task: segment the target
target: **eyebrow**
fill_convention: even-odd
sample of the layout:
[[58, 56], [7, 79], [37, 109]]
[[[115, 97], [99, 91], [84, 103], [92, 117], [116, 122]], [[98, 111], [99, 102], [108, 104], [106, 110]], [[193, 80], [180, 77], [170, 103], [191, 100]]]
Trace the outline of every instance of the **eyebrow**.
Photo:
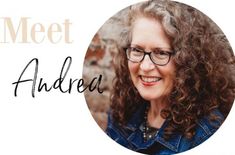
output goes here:
[[[151, 48], [151, 50], [158, 50], [156, 49], [160, 50], [158, 49], [163, 50], [172, 51], [172, 48], [158, 47], [153, 47], [155, 48]], [[145, 48], [140, 45], [134, 44], [130, 44], [131, 47], [139, 48], [145, 50], [143, 49]]]

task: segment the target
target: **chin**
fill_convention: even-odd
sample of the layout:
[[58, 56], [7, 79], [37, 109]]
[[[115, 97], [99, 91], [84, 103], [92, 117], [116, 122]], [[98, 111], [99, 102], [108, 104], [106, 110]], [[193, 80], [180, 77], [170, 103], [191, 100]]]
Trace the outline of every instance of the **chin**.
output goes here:
[[150, 94], [141, 94], [140, 92], [141, 97], [146, 100], [148, 101], [155, 100], [160, 98], [160, 96], [159, 96], [154, 95], [153, 97], [153, 95], [149, 93]]

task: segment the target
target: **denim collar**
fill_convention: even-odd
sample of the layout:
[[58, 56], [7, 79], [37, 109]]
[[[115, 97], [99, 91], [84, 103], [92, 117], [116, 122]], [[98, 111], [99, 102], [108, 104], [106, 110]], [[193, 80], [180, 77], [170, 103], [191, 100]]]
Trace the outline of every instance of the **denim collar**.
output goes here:
[[179, 148], [179, 146], [182, 136], [181, 134], [177, 134], [173, 135], [170, 139], [166, 141], [163, 137], [164, 130], [168, 123], [167, 120], [165, 121], [157, 134], [153, 139], [146, 141], [148, 142], [143, 142], [142, 134], [143, 132], [141, 128], [141, 124], [143, 123], [144, 119], [144, 115], [147, 105], [147, 103], [141, 105], [140, 108], [139, 108], [136, 113], [134, 113], [132, 117], [128, 123], [125, 127], [125, 129], [130, 130], [132, 131], [130, 135], [127, 137], [128, 141], [132, 143], [135, 147], [138, 150], [145, 149], [157, 142], [161, 144], [166, 147], [175, 152], [178, 152]]

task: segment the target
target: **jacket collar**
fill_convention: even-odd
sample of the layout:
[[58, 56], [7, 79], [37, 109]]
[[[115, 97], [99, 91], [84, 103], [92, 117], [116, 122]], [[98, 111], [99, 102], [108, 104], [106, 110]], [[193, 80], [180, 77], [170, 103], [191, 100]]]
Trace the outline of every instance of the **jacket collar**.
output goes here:
[[143, 130], [141, 128], [141, 124], [143, 123], [144, 119], [144, 115], [147, 105], [148, 104], [142, 104], [139, 109], [134, 113], [132, 117], [128, 123], [125, 127], [125, 129], [130, 130], [132, 131], [130, 135], [127, 137], [128, 141], [134, 145], [137, 149], [138, 150], [145, 149], [157, 142], [161, 144], [171, 150], [175, 152], [178, 152], [179, 148], [179, 146], [182, 136], [181, 134], [177, 134], [173, 135], [170, 139], [166, 140], [163, 137], [164, 130], [166, 127], [168, 123], [166, 120], [164, 123], [157, 134], [153, 139], [146, 142], [143, 142], [142, 134]]

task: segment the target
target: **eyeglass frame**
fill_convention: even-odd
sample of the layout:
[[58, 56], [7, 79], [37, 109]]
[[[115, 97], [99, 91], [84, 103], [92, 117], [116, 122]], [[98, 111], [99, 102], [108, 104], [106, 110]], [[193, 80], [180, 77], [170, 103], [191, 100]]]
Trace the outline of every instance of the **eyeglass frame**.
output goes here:
[[[155, 52], [153, 51], [147, 51], [143, 49], [141, 49], [137, 47], [133, 47], [129, 46], [130, 47], [124, 48], [123, 49], [125, 52], [128, 60], [130, 60], [132, 62], [137, 63], [141, 63], [144, 59], [146, 55], [148, 55], [153, 64], [160, 66], [164, 66], [168, 64], [169, 63], [172, 56], [172, 54], [173, 56], [176, 52], [172, 50], [173, 51], [164, 51], [162, 50], [163, 52], [168, 54], [169, 56], [168, 61], [164, 64], [158, 64], [154, 62], [151, 56], [151, 53]], [[129, 58], [128, 54], [128, 50], [132, 49], [130, 48], [135, 48], [139, 50], [139, 51], [136, 52], [140, 52], [144, 54], [141, 60], [139, 61], [134, 61]], [[156, 49], [158, 49], [157, 47]]]

